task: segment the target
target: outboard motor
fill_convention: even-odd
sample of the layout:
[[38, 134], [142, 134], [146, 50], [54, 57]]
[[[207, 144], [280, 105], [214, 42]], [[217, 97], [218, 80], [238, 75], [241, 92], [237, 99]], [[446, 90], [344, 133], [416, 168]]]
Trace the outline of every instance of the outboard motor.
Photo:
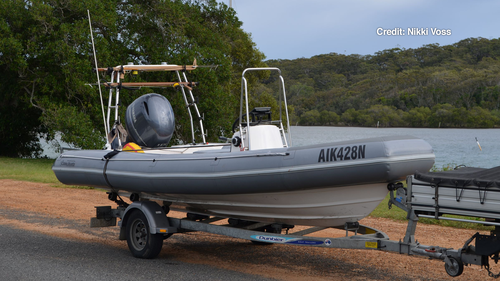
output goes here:
[[167, 146], [173, 134], [175, 126], [175, 119], [172, 107], [169, 101], [164, 96], [153, 93], [141, 96], [128, 106], [126, 112], [126, 124], [129, 135], [133, 141], [141, 146], [150, 147]]

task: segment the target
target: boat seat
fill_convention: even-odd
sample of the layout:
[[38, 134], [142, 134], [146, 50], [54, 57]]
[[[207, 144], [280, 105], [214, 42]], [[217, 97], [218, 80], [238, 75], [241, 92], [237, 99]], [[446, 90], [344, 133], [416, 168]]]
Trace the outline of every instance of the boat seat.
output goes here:
[[273, 125], [261, 125], [257, 126], [250, 127], [250, 149], [253, 150], [263, 149], [280, 148], [284, 147], [281, 135], [278, 127]]

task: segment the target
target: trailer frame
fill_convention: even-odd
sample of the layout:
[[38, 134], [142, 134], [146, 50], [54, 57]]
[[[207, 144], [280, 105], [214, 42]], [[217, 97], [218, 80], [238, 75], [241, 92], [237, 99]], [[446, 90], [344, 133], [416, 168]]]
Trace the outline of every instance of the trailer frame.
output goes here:
[[[232, 218], [212, 216], [198, 213], [191, 213], [186, 210], [173, 207], [171, 202], [164, 202], [161, 207], [154, 197], [143, 197], [136, 193], [123, 193], [117, 194], [109, 191], [109, 199], [117, 203], [118, 207], [113, 210], [110, 206], [96, 207], [96, 217], [91, 219], [91, 227], [116, 226], [116, 217], [121, 219], [118, 223], [120, 230], [119, 240], [126, 240], [133, 255], [140, 258], [154, 258], [161, 250], [163, 240], [174, 234], [197, 231], [221, 235], [248, 240], [260, 244], [288, 244], [300, 246], [331, 248], [376, 250], [443, 260], [446, 272], [453, 277], [461, 275], [464, 269], [464, 265], [480, 265], [488, 270], [489, 276], [498, 278], [500, 274], [495, 275], [490, 271], [489, 264], [490, 255], [478, 254], [471, 242], [478, 237], [479, 233], [467, 240], [462, 248], [453, 249], [437, 246], [422, 245], [415, 239], [415, 233], [418, 221], [418, 217], [411, 207], [411, 193], [412, 176], [408, 176], [407, 181], [409, 188], [404, 187], [402, 183], [389, 183], [388, 187], [390, 196], [389, 207], [395, 206], [405, 211], [407, 215], [408, 222], [404, 239], [397, 241], [389, 239], [388, 235], [381, 231], [355, 222], [332, 228], [346, 230], [346, 235], [342, 237], [313, 237], [308, 235], [329, 228], [327, 227], [312, 227], [296, 232], [288, 233], [293, 226], [274, 223], [251, 222]], [[183, 218], [175, 218], [166, 216], [171, 209], [177, 211], [187, 212], [187, 216]], [[144, 215], [139, 223], [134, 224], [138, 229], [131, 229], [131, 215], [135, 213], [134, 218], [137, 222], [138, 212]], [[148, 251], [134, 249], [134, 243], [155, 248]], [[120, 196], [130, 196], [132, 203], [128, 204], [123, 201]], [[496, 239], [496, 233], [492, 233], [489, 239]], [[228, 219], [228, 223], [221, 225], [220, 221]], [[496, 252], [497, 258], [491, 257], [497, 263], [499, 258]], [[283, 229], [287, 230], [285, 234], [281, 234]], [[150, 241], [153, 246], [148, 245]]]

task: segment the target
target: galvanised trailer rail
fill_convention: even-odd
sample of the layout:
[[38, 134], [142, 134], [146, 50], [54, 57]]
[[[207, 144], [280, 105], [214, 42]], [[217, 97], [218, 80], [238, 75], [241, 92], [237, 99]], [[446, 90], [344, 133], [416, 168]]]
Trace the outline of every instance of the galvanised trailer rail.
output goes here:
[[[251, 222], [239, 219], [211, 216], [200, 214], [190, 213], [185, 209], [174, 210], [187, 212], [187, 217], [180, 219], [167, 216], [170, 208], [174, 209], [170, 202], [165, 202], [163, 206], [156, 202], [154, 197], [145, 198], [137, 194], [123, 193], [119, 194], [130, 196], [132, 203], [127, 205], [117, 193], [109, 193], [109, 199], [114, 201], [120, 206], [114, 210], [110, 206], [102, 207], [97, 207], [97, 217], [91, 219], [91, 227], [116, 226], [116, 218], [120, 218], [120, 240], [127, 240], [129, 248], [133, 255], [140, 258], [154, 258], [161, 251], [163, 240], [177, 233], [197, 231], [244, 239], [261, 244], [265, 243], [284, 244], [312, 247], [354, 249], [376, 250], [443, 260], [446, 272], [453, 277], [461, 275], [464, 269], [464, 265], [477, 265], [484, 266], [488, 271], [490, 277], [499, 277], [490, 271], [489, 264], [490, 255], [497, 263], [499, 250], [496, 231], [489, 236], [476, 234], [464, 243], [463, 247], [459, 249], [452, 249], [436, 246], [429, 246], [418, 243], [415, 238], [418, 217], [409, 204], [412, 176], [406, 180], [410, 188], [405, 188], [402, 183], [388, 185], [390, 196], [389, 207], [395, 205], [407, 212], [408, 224], [404, 239], [399, 241], [390, 240], [385, 232], [357, 223], [347, 223], [343, 227], [335, 227], [346, 231], [346, 235], [342, 237], [313, 237], [307, 235], [327, 229], [326, 227], [311, 227], [300, 231], [290, 232], [291, 225]], [[494, 249], [495, 253], [485, 252], [485, 247], [490, 250]], [[476, 238], [476, 247], [470, 244]], [[148, 201], [137, 201], [138, 197]], [[227, 223], [221, 224], [226, 219]], [[286, 234], [281, 234], [284, 229]]]

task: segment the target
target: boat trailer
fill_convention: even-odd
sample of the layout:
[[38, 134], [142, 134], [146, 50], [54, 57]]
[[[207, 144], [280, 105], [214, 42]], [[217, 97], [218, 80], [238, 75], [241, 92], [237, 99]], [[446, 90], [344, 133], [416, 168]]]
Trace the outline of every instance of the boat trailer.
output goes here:
[[[487, 270], [490, 277], [498, 278], [500, 274], [493, 274], [490, 269], [490, 259], [498, 264], [500, 249], [500, 223], [496, 222], [465, 220], [464, 221], [496, 226], [489, 236], [477, 233], [465, 242], [462, 248], [458, 249], [421, 245], [415, 238], [415, 232], [419, 216], [440, 219], [446, 219], [442, 214], [431, 216], [412, 208], [412, 201], [422, 185], [421, 181], [415, 185], [413, 176], [407, 176], [407, 188], [401, 183], [394, 183], [388, 184], [390, 197], [389, 207], [396, 206], [407, 212], [408, 223], [404, 239], [399, 241], [390, 240], [384, 232], [358, 223], [347, 223], [342, 227], [333, 227], [345, 231], [345, 237], [313, 237], [307, 235], [324, 230], [328, 227], [312, 227], [299, 231], [289, 232], [295, 226], [289, 225], [264, 223], [247, 221], [239, 219], [220, 217], [190, 212], [186, 209], [178, 209], [171, 206], [172, 202], [158, 202], [159, 198], [133, 193], [116, 193], [108, 192], [108, 198], [119, 205], [115, 210], [108, 206], [96, 207], [96, 217], [91, 219], [90, 227], [116, 226], [118, 218], [122, 219], [118, 222], [120, 229], [119, 240], [126, 240], [132, 255], [139, 258], [154, 258], [160, 253], [164, 240], [174, 234], [197, 231], [204, 232], [249, 240], [257, 244], [288, 244], [302, 246], [332, 248], [376, 250], [443, 260], [447, 274], [453, 277], [461, 275], [464, 269], [464, 265], [479, 265]], [[187, 216], [181, 219], [166, 216], [170, 210], [186, 212]], [[133, 203], [129, 204], [122, 200], [120, 196], [128, 196]], [[432, 198], [437, 206], [439, 202], [437, 196]], [[470, 244], [475, 240], [475, 246]]]

